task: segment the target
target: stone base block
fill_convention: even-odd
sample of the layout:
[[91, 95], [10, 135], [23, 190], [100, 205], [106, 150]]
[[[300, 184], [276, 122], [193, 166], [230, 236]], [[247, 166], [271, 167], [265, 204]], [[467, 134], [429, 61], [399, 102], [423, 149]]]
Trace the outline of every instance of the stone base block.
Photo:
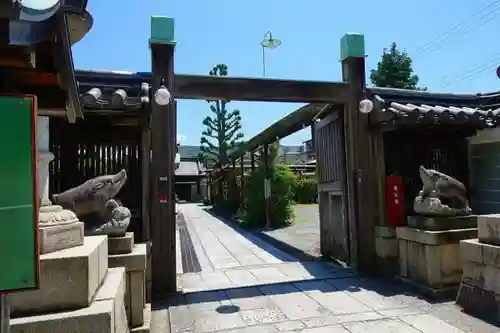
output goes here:
[[459, 286], [458, 284], [451, 285], [451, 286], [436, 288], [431, 287], [425, 284], [416, 282], [408, 278], [398, 277], [397, 280], [398, 280], [415, 292], [431, 300], [442, 301], [451, 301], [455, 299]]
[[131, 253], [134, 247], [134, 233], [132, 232], [127, 232], [125, 236], [121, 237], [108, 237], [108, 248], [109, 254], [113, 255], [116, 254], [124, 254]]
[[138, 327], [144, 325], [144, 309], [146, 302], [145, 288], [146, 286], [147, 248], [147, 244], [137, 244], [131, 253], [127, 254], [113, 255], [109, 255], [109, 265], [112, 267], [125, 267], [127, 272], [127, 280], [125, 304], [130, 327]]
[[151, 329], [151, 304], [146, 304], [146, 305], [143, 311], [144, 311], [144, 324], [138, 327], [131, 329], [131, 333], [150, 333]]
[[500, 295], [497, 294], [491, 291], [487, 291], [476, 286], [472, 286], [465, 283], [461, 283], [456, 300], [456, 304], [462, 307], [464, 311], [482, 319], [499, 322], [500, 320]]
[[489, 215], [484, 215], [478, 216], [478, 238], [480, 242], [492, 244], [496, 245], [500, 245], [500, 214], [491, 214]]
[[438, 231], [443, 231], [448, 230], [470, 228], [477, 228], [478, 218], [479, 217], [472, 215], [468, 216], [446, 217], [408, 216], [408, 227], [419, 229]]
[[152, 290], [152, 253], [151, 251], [152, 247], [152, 243], [148, 241], [147, 246], [147, 254], [146, 275], [146, 302], [151, 304], [152, 300], [152, 294], [151, 296]]
[[108, 267], [107, 236], [84, 237], [84, 245], [46, 254], [40, 255], [40, 286], [38, 290], [18, 292], [9, 295], [10, 304], [13, 316], [40, 313], [51, 311], [64, 311], [88, 307], [97, 290], [104, 280]]
[[84, 223], [80, 222], [73, 222], [73, 223], [54, 225], [40, 225], [38, 232], [39, 242], [40, 254], [44, 254], [70, 248], [83, 245], [84, 239]]
[[433, 289], [443, 289], [456, 288], [461, 281], [462, 273], [462, 264], [460, 258], [460, 252], [459, 241], [465, 239], [474, 238], [477, 233], [477, 228], [437, 231], [432, 231], [417, 229], [406, 227], [397, 227], [397, 235], [399, 242], [399, 254], [400, 276], [404, 279], [413, 281], [416, 284], [420, 284]]
[[463, 268], [463, 276], [461, 285], [457, 296], [456, 303], [466, 311], [486, 319], [500, 321], [500, 246], [482, 243], [477, 239], [465, 240], [460, 242], [460, 249]]
[[124, 306], [125, 284], [125, 270], [121, 268], [110, 269], [102, 285], [97, 292], [94, 300], [90, 306], [86, 308], [67, 312], [63, 312], [12, 319], [11, 318], [11, 333], [66, 333], [70, 332], [87, 333], [128, 333], [129, 331]]
[[375, 246], [377, 258], [377, 265], [382, 268], [378, 270], [379, 276], [388, 277], [393, 277], [398, 275], [399, 268], [398, 261], [399, 246], [395, 227], [383, 226], [375, 226]]

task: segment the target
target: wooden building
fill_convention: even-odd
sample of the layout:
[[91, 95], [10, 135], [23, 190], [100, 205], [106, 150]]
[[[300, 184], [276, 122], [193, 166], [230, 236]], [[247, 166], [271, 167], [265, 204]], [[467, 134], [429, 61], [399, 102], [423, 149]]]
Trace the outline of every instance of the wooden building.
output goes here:
[[175, 190], [178, 200], [189, 202], [200, 202], [207, 198], [207, 176], [205, 168], [198, 158], [183, 158], [181, 155], [179, 164], [175, 171]]

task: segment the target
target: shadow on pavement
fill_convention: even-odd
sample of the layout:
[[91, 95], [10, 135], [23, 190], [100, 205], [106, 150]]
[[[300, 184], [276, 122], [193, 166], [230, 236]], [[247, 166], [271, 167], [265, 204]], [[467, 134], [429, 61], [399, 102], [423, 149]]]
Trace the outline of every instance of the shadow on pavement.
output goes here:
[[[300, 261], [304, 262], [311, 261], [320, 261], [325, 260], [309, 254], [297, 248], [268, 235], [261, 230], [250, 230], [241, 228], [234, 219], [233, 217], [221, 215], [222, 214], [215, 212], [211, 207], [203, 206], [200, 208], [215, 217], [240, 234], [245, 237], [264, 250], [267, 251], [267, 250], [264, 244], [268, 244], [279, 250], [296, 258], [296, 261]], [[284, 261], [291, 261], [286, 259], [279, 258]], [[257, 237], [260, 241], [256, 241]]]

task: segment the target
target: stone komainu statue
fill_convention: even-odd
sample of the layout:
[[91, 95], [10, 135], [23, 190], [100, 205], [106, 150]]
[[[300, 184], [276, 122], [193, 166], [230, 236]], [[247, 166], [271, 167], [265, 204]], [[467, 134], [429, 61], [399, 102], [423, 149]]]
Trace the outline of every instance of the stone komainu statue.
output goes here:
[[463, 183], [447, 175], [432, 169], [427, 169], [420, 165], [419, 172], [423, 185], [422, 189], [414, 200], [414, 210], [417, 214], [431, 216], [459, 216], [470, 215], [472, 211], [466, 198], [466, 189]]
[[86, 231], [93, 234], [106, 234], [109, 236], [119, 237], [124, 235], [130, 223], [131, 213], [127, 207], [122, 206], [120, 202], [114, 198], [118, 193], [126, 182], [127, 178], [127, 173], [124, 169], [117, 173], [118, 174], [101, 176], [88, 180], [84, 183], [74, 188], [69, 189], [62, 193], [53, 195], [52, 199], [54, 203], [74, 212], [80, 220], [84, 222]]

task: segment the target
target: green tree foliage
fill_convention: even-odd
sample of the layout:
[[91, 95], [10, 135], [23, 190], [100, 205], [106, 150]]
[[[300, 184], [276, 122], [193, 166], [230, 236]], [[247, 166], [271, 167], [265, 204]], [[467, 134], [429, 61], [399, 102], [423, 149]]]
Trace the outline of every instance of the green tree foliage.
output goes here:
[[298, 175], [295, 180], [293, 188], [294, 194], [294, 202], [301, 204], [309, 204], [313, 203], [317, 201], [318, 192], [317, 183], [317, 179], [315, 175]]
[[[285, 165], [278, 163], [279, 147], [279, 142], [269, 146], [269, 175], [271, 182], [271, 202], [270, 217], [273, 228], [279, 228], [290, 224], [293, 217], [293, 188], [295, 176], [291, 170]], [[248, 227], [257, 228], [261, 228], [265, 226], [265, 202], [264, 191], [265, 169], [264, 163], [259, 163], [258, 165], [245, 180], [245, 194], [246, 201], [239, 214], [243, 225]]]
[[[202, 132], [201, 141], [201, 150], [206, 158], [206, 164], [211, 165], [218, 163], [225, 166], [229, 161], [229, 152], [237, 146], [243, 137], [241, 130], [241, 120], [240, 111], [236, 109], [228, 111], [227, 106], [230, 101], [226, 100], [208, 100], [213, 116], [207, 116], [202, 122], [206, 129]], [[227, 76], [228, 72], [228, 67], [224, 64], [217, 64], [208, 74], [212, 76]]]
[[370, 79], [373, 85], [379, 87], [386, 87], [415, 90], [427, 90], [424, 88], [418, 88], [419, 79], [418, 75], [414, 74], [412, 66], [412, 60], [406, 51], [402, 51], [398, 50], [396, 43], [392, 43], [389, 49], [384, 49], [381, 60], [377, 63], [377, 69], [371, 70]]

